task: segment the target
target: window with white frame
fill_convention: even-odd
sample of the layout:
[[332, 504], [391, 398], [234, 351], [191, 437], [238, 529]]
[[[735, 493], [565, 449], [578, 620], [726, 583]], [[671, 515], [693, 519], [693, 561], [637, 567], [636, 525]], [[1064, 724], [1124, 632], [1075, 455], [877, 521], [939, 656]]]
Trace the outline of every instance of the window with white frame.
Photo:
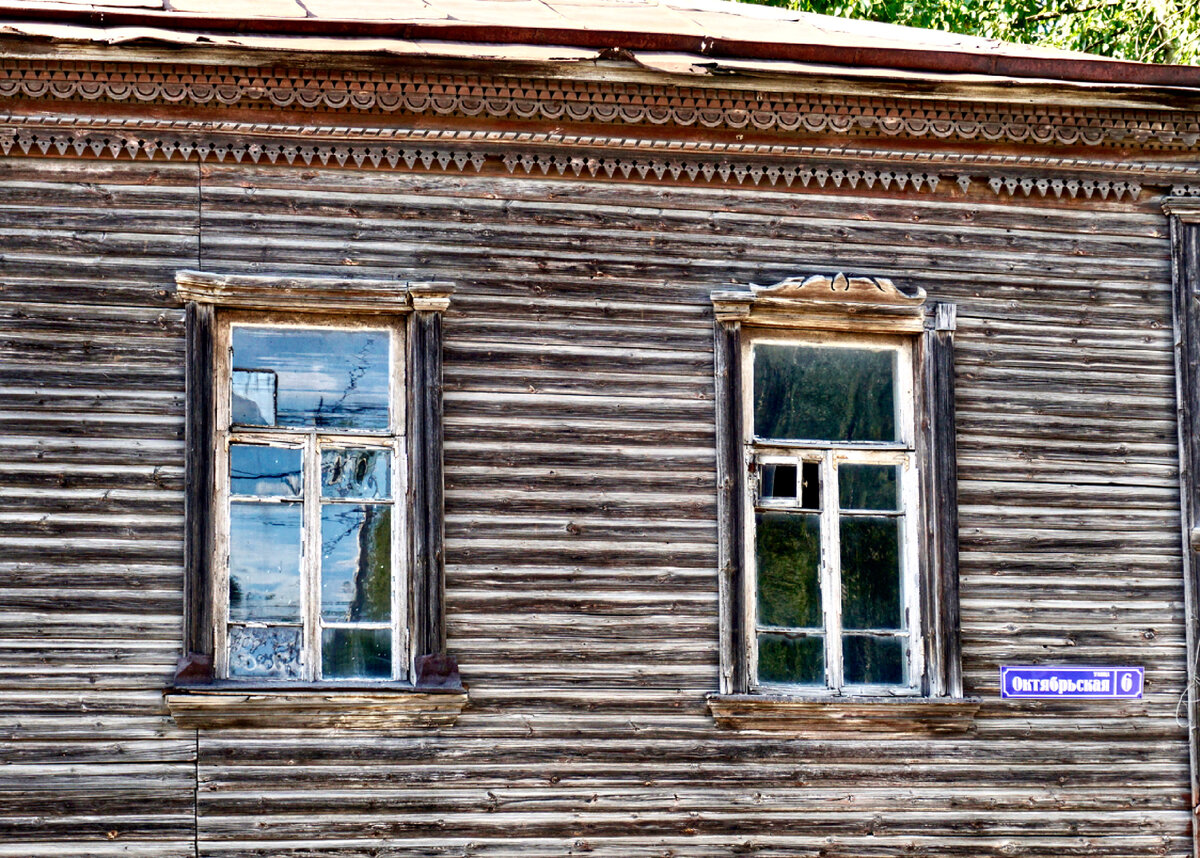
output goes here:
[[914, 382], [911, 338], [765, 332], [744, 339], [742, 356], [746, 467], [746, 518], [744, 597], [752, 688], [842, 694], [919, 693], [922, 655], [917, 553], [919, 493], [914, 432]]
[[383, 319], [328, 318], [226, 313], [218, 317], [215, 342], [216, 416], [214, 462], [216, 473], [214, 595], [214, 665], [217, 678], [270, 681], [400, 680], [407, 674], [404, 511], [406, 468], [403, 325]]

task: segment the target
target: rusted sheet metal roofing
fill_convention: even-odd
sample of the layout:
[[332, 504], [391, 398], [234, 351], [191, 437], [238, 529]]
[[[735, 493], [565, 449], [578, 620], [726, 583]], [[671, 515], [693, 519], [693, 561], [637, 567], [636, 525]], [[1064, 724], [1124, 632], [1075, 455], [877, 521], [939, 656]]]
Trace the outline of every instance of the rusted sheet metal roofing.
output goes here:
[[108, 0], [104, 3], [0, 0], [0, 34], [105, 43], [154, 42], [291, 50], [370, 52], [520, 59], [582, 59], [647, 51], [686, 54], [710, 59], [780, 61], [943, 74], [966, 74], [1112, 84], [1200, 87], [1200, 67], [1152, 65], [906, 27], [850, 20], [721, 0], [252, 0]]

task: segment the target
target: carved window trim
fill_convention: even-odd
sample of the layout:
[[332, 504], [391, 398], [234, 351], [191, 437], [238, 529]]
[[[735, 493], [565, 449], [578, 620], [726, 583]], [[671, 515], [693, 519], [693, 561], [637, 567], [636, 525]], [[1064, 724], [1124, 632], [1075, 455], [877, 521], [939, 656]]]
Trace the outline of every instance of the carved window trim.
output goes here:
[[[775, 285], [713, 291], [719, 487], [720, 692], [709, 696], [709, 709], [719, 726], [737, 729], [800, 731], [960, 731], [968, 729], [981, 701], [963, 697], [958, 612], [956, 457], [954, 448], [953, 341], [956, 319], [954, 304], [928, 304], [923, 289], [902, 289], [887, 279], [837, 275], [787, 279]], [[747, 495], [749, 438], [745, 428], [743, 354], [748, 342], [779, 335], [781, 331], [803, 336], [836, 334], [896, 341], [897, 336], [911, 344], [915, 395], [915, 449], [919, 480], [919, 630], [924, 668], [910, 697], [831, 696], [825, 688], [780, 694], [778, 687], [756, 687], [745, 601], [754, 577], [746, 558], [747, 518], [754, 513]]]
[[[441, 368], [442, 317], [454, 288], [449, 283], [227, 275], [182, 270], [176, 277], [176, 297], [187, 307], [184, 655], [164, 701], [179, 725], [189, 728], [247, 726], [270, 728], [323, 727], [389, 728], [442, 726], [452, 723], [468, 700], [454, 660], [445, 652]], [[281, 319], [342, 327], [361, 320], [378, 327], [397, 327], [406, 352], [392, 367], [402, 366], [396, 392], [404, 398], [405, 423], [399, 436], [407, 448], [398, 455], [406, 467], [406, 495], [395, 497], [396, 511], [406, 516], [404, 553], [408, 640], [403, 681], [339, 681], [335, 683], [224, 680], [214, 676], [214, 617], [220, 595], [215, 593], [216, 507], [222, 494], [217, 483], [217, 393], [221, 388], [216, 348], [231, 321]]]

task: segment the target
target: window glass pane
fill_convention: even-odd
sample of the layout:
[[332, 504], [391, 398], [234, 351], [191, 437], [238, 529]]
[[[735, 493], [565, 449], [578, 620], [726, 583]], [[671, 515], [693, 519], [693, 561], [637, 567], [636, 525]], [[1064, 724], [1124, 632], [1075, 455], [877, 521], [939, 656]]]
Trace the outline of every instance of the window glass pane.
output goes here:
[[762, 682], [824, 685], [824, 639], [820, 636], [793, 638], [777, 634], [761, 633], [758, 637], [758, 680]]
[[839, 464], [838, 471], [840, 505], [842, 509], [858, 510], [899, 511], [898, 475], [900, 470], [898, 466], [886, 466], [851, 464]]
[[860, 636], [845, 636], [843, 640], [843, 658], [844, 680], [846, 684], [902, 685], [907, 683], [905, 651], [907, 640], [903, 638], [879, 638]]
[[795, 499], [797, 495], [797, 465], [777, 464], [762, 464], [761, 469], [761, 496], [765, 498], [774, 498]]
[[297, 503], [244, 503], [234, 502], [230, 504], [229, 617], [231, 621], [300, 621], [301, 506]]
[[301, 679], [300, 655], [301, 651], [301, 629], [289, 627], [252, 627], [230, 626], [229, 631], [229, 672], [231, 676], [282, 679]]
[[769, 512], [756, 514], [756, 551], [758, 623], [762, 625], [808, 628], [822, 627], [821, 600], [818, 573], [820, 558], [820, 528], [818, 515]]
[[854, 517], [842, 516], [840, 529], [843, 626], [847, 629], [903, 629], [903, 620], [900, 569], [899, 561], [903, 519], [894, 517]]
[[230, 494], [266, 497], [300, 497], [302, 488], [302, 451], [298, 449], [236, 444], [230, 446]]
[[351, 622], [355, 621], [388, 622], [391, 615], [391, 553], [392, 507], [380, 505], [323, 504], [321, 510], [321, 579], [322, 617], [330, 621]]
[[387, 629], [365, 629], [327, 628], [322, 630], [322, 673], [324, 678], [390, 678], [392, 674], [391, 665], [391, 631]]
[[894, 382], [897, 359], [896, 349], [873, 350], [856, 348], [758, 344], [754, 346], [753, 383], [754, 434], [762, 438], [837, 441], [897, 441]]
[[391, 495], [391, 458], [389, 450], [343, 449], [327, 449], [322, 451], [321, 471], [322, 477], [322, 495], [327, 498], [388, 499]]
[[389, 332], [385, 330], [343, 330], [304, 328], [233, 327], [232, 402], [233, 423], [243, 425], [266, 426], [384, 429], [388, 428], [389, 380]]

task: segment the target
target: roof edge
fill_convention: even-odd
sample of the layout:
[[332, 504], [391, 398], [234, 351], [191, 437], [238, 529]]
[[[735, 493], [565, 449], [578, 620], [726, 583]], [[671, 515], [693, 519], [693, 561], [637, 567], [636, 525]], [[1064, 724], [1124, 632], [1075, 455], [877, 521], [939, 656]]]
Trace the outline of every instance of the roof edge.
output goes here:
[[239, 35], [335, 36], [346, 38], [379, 38], [495, 44], [548, 45], [619, 51], [674, 51], [721, 59], [780, 60], [840, 66], [886, 68], [908, 71], [1091, 83], [1200, 88], [1200, 66], [1160, 65], [1098, 57], [1094, 59], [1031, 57], [976, 53], [965, 51], [841, 46], [812, 43], [791, 44], [623, 30], [586, 30], [577, 28], [511, 27], [455, 22], [407, 22], [321, 18], [233, 18], [139, 9], [88, 9], [0, 4], [0, 19], [83, 25], [99, 28], [143, 26]]

